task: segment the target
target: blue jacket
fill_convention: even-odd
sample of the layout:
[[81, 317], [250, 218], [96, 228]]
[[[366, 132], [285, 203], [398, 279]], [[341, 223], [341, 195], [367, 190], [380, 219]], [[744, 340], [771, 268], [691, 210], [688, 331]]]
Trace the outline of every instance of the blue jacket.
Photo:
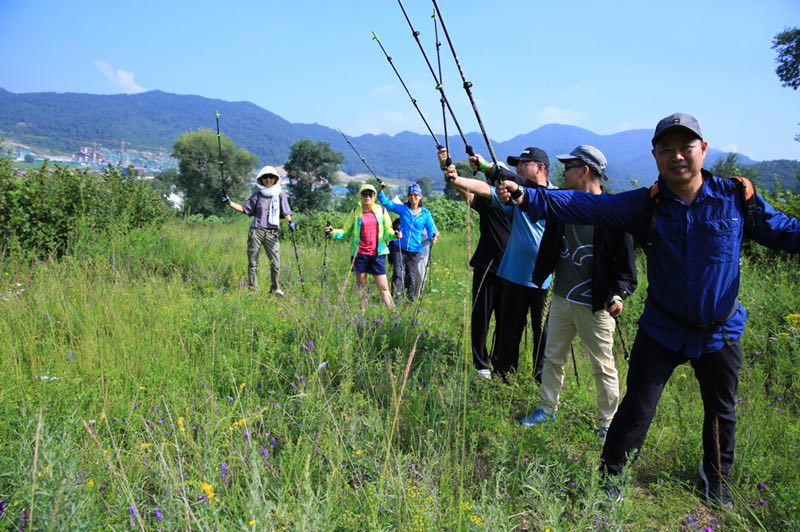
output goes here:
[[[715, 177], [703, 169], [704, 181], [701, 190], [689, 207], [670, 191], [663, 178], [659, 177], [661, 200], [656, 210], [654, 231], [645, 248], [647, 258], [648, 294], [639, 324], [643, 331], [666, 348], [692, 358], [721, 349], [724, 342], [739, 339], [743, 333], [746, 317], [745, 309], [738, 301], [740, 279], [739, 258], [744, 227], [744, 219], [740, 197], [733, 180]], [[601, 223], [632, 233], [639, 233], [643, 224], [649, 224], [645, 211], [649, 189], [642, 188], [614, 195], [595, 195], [572, 191], [546, 191], [542, 189], [526, 189], [527, 211], [535, 220], [544, 215], [554, 216], [568, 223], [590, 224]], [[749, 237], [769, 248], [800, 252], [800, 221], [777, 211], [756, 193], [755, 226]], [[687, 327], [686, 323], [701, 325], [720, 322], [713, 327], [695, 328]]]
[[378, 193], [378, 201], [388, 210], [399, 215], [401, 223], [400, 228], [402, 232], [402, 237], [399, 242], [401, 250], [419, 254], [422, 250], [423, 234], [423, 230], [427, 231], [428, 238], [432, 238], [436, 235], [437, 230], [430, 212], [424, 206], [419, 213], [415, 216], [410, 207], [404, 204], [399, 204], [392, 202], [382, 191]]

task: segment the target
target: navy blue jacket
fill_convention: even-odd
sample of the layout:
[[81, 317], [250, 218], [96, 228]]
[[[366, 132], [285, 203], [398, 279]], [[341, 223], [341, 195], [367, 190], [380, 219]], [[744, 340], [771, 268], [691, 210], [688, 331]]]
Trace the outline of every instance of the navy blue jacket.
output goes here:
[[[704, 182], [696, 198], [688, 206], [670, 191], [663, 178], [659, 177], [659, 187], [662, 195], [655, 217], [655, 228], [645, 249], [648, 262], [648, 295], [639, 324], [643, 331], [660, 344], [675, 352], [683, 351], [686, 357], [697, 358], [703, 353], [718, 351], [725, 342], [741, 338], [746, 320], [746, 311], [738, 301], [740, 278], [739, 261], [744, 225], [743, 205], [734, 180], [715, 177], [703, 169]], [[585, 224], [604, 224], [634, 234], [650, 221], [644, 220], [649, 188], [643, 188], [613, 195], [595, 195], [572, 191], [556, 191], [526, 188], [526, 204], [530, 217], [554, 216], [568, 223]], [[800, 221], [777, 211], [756, 193], [755, 225], [749, 237], [767, 247], [800, 253]], [[715, 322], [721, 323], [713, 327], [700, 327]], [[696, 328], [686, 327], [686, 323], [698, 324]]]

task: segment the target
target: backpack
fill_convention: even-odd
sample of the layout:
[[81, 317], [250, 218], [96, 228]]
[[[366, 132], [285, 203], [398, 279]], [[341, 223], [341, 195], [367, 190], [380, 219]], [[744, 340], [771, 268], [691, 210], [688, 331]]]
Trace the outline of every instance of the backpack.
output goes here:
[[[735, 189], [741, 198], [742, 209], [744, 214], [744, 235], [748, 237], [755, 225], [755, 187], [750, 179], [739, 176], [734, 176], [729, 179], [736, 181], [736, 185]], [[662, 196], [657, 182], [650, 187], [645, 206], [644, 217], [645, 223], [642, 225], [643, 229], [638, 235], [634, 235], [634, 239], [637, 244], [644, 248], [649, 241], [650, 236], [655, 229], [655, 221], [657, 208]]]

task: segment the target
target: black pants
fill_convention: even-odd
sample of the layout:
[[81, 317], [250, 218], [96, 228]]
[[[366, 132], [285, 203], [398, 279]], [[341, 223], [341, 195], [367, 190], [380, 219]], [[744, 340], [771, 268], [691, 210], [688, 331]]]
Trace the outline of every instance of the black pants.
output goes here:
[[[501, 280], [495, 274], [476, 267], [473, 272], [472, 295], [471, 335], [473, 362], [477, 370], [490, 369], [490, 360], [486, 345], [492, 312], [495, 317], [495, 330], [497, 331], [501, 322], [502, 296]], [[498, 334], [495, 334], [490, 351], [493, 357], [496, 350]]]
[[533, 355], [534, 365], [540, 375], [546, 341], [546, 331], [543, 327], [543, 311], [546, 300], [547, 290], [530, 287], [503, 280], [502, 288], [503, 296], [503, 306], [502, 319], [498, 332], [499, 339], [498, 348], [493, 355], [492, 361], [495, 371], [502, 375], [516, 371], [519, 358], [519, 348], [529, 313], [533, 335]]
[[[602, 452], [602, 471], [612, 475], [619, 474], [629, 458], [634, 460], [643, 444], [662, 392], [674, 369], [688, 360], [682, 353], [669, 351], [639, 329], [632, 348], [627, 379], [627, 390], [612, 421]], [[690, 360], [699, 384], [704, 408], [703, 439], [703, 465], [710, 482], [721, 472], [723, 478], [727, 476], [734, 459], [736, 418], [735, 401], [742, 356], [741, 343], [737, 340], [724, 345], [719, 351], [703, 354], [697, 359]]]
[[402, 252], [397, 248], [389, 245], [389, 259], [392, 265], [391, 289], [392, 289], [394, 299], [397, 300], [402, 295], [404, 274], [404, 268]]

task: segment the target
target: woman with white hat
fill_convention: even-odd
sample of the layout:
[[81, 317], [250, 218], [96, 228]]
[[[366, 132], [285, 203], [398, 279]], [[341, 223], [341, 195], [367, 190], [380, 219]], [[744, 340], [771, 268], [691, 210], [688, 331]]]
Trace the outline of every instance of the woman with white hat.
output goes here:
[[278, 296], [283, 296], [284, 292], [280, 289], [280, 250], [279, 241], [280, 219], [286, 219], [290, 231], [294, 231], [295, 226], [292, 220], [292, 213], [286, 193], [281, 190], [280, 177], [273, 166], [264, 166], [258, 173], [256, 179], [258, 190], [254, 193], [241, 205], [233, 202], [224, 193], [221, 200], [233, 209], [254, 218], [251, 224], [248, 239], [248, 282], [251, 289], [258, 289], [258, 278], [257, 273], [261, 246], [265, 248], [270, 262], [271, 284], [271, 292]]

